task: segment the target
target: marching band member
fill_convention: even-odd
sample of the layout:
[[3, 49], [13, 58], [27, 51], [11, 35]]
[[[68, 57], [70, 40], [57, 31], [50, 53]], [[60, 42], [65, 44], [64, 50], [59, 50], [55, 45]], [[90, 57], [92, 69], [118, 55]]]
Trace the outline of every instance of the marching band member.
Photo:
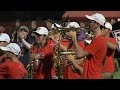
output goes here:
[[108, 21], [107, 23], [106, 21], [105, 26], [103, 30], [103, 35], [105, 36], [107, 43], [107, 48], [108, 46], [106, 58], [104, 63], [102, 71], [102, 75], [104, 79], [112, 79], [113, 77], [114, 71], [115, 73], [115, 69], [114, 54], [117, 47], [117, 43], [115, 38], [111, 38], [110, 35], [111, 30], [112, 32], [112, 26]]
[[[79, 74], [78, 71], [75, 69], [74, 65], [70, 62], [70, 65], [69, 65], [66, 67], [65, 72], [67, 72], [67, 74], [66, 74], [66, 79], [81, 79], [82, 78], [82, 75]], [[80, 28], [79, 24], [77, 22], [71, 22], [68, 24], [68, 26], [67, 26], [68, 28]], [[76, 60], [76, 63], [83, 69], [84, 68], [84, 58]], [[83, 41], [80, 41], [78, 43], [80, 47], [84, 48], [85, 47], [85, 45]], [[74, 46], [71, 47], [71, 48], [74, 51], [75, 50]], [[69, 59], [69, 56], [68, 59]], [[71, 64], [72, 64], [72, 65]], [[72, 67], [73, 66], [73, 67]], [[75, 69], [75, 70], [74, 69]]]
[[9, 35], [5, 33], [1, 33], [0, 36], [0, 46], [5, 46], [10, 43], [10, 39]]
[[[107, 51], [107, 43], [103, 35], [102, 36], [102, 32], [101, 27], [103, 27], [105, 22], [105, 17], [101, 14], [97, 13], [95, 14], [94, 14], [90, 16], [86, 15], [86, 16], [90, 21], [90, 27], [93, 32], [94, 36], [94, 38], [93, 38], [91, 43], [89, 45], [85, 46], [86, 47], [82, 49], [78, 44], [76, 38], [76, 32], [72, 31], [69, 32], [69, 33], [72, 38], [72, 40], [74, 44], [73, 44], [76, 50], [77, 59], [78, 58], [82, 58], [86, 56], [85, 65], [84, 64], [83, 74], [82, 78], [85, 79], [101, 79], [102, 77], [102, 72], [101, 74], [102, 69], [102, 65], [105, 59]], [[76, 65], [74, 58], [70, 58], [72, 59], [69, 59], [72, 63]]]
[[[58, 62], [54, 61], [54, 66], [53, 66], [51, 74], [52, 74], [52, 79], [58, 79], [57, 71], [56, 67], [56, 63]], [[61, 25], [57, 23], [53, 23], [51, 26], [49, 33], [49, 36], [51, 36], [52, 32], [58, 28], [62, 28], [62, 26]], [[50, 38], [49, 38], [48, 42], [50, 42], [48, 43], [54, 47], [54, 55], [53, 55], [55, 58], [55, 49], [56, 45], [54, 41]], [[59, 34], [56, 34], [55, 37], [59, 39]]]
[[51, 46], [49, 42], [48, 44], [48, 32], [47, 28], [43, 27], [38, 27], [36, 31], [34, 31], [34, 33], [36, 37], [36, 39], [37, 45], [34, 45], [31, 49], [32, 53], [31, 51], [31, 59], [34, 60], [38, 59], [39, 60], [39, 64], [36, 69], [34, 75], [34, 77], [32, 78], [37, 79], [52, 79], [51, 71], [53, 66], [53, 56], [54, 50], [52, 44]]
[[[77, 71], [74, 67], [71, 62], [67, 62], [67, 64], [65, 63], [63, 64], [66, 64], [64, 68], [65, 68], [63, 76], [64, 76], [64, 79], [80, 79], [81, 77]], [[61, 41], [60, 44], [60, 48], [62, 51], [62, 48], [68, 48], [69, 46], [69, 40], [66, 39], [68, 38], [63, 38], [62, 35], [61, 37], [59, 32], [57, 35], [54, 36], [56, 37], [50, 36], [51, 39], [52, 37], [52, 39], [56, 44], [60, 41]], [[70, 22], [67, 27], [66, 29], [71, 27], [74, 28], [79, 28], [80, 27], [78, 23], [76, 22]], [[76, 60], [78, 66], [82, 66], [83, 63], [81, 63], [81, 60]], [[82, 42], [79, 43], [81, 47], [84, 47], [84, 43]], [[74, 51], [74, 47], [72, 46], [68, 49]]]
[[19, 56], [21, 50], [19, 46], [15, 43], [11, 43], [9, 44], [5, 47], [0, 47], [1, 50], [7, 53], [4, 54], [4, 58], [0, 59], [0, 79], [22, 79], [26, 76], [24, 75], [27, 75], [27, 72], [22, 63], [18, 60], [18, 56]]
[[[1, 33], [0, 36], [0, 46], [6, 47], [4, 46], [6, 46], [10, 43], [10, 39], [9, 35], [5, 33]], [[3, 53], [0, 49], [0, 59], [4, 57], [3, 56], [4, 52]]]

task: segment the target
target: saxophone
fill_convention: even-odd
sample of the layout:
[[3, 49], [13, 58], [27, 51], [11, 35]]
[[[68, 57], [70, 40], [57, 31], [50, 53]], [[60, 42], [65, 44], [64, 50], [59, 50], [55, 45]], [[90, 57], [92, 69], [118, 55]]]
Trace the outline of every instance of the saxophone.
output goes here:
[[[27, 78], [29, 79], [33, 79], [34, 69], [34, 62], [31, 57], [30, 59], [29, 57], [29, 63], [27, 67], [26, 66], [28, 73]], [[32, 48], [34, 44], [34, 42], [31, 46], [31, 49], [29, 51], [29, 56], [33, 55], [32, 54]]]
[[32, 61], [28, 64], [27, 68], [28, 72], [28, 79], [33, 79], [34, 68], [33, 61]]
[[[62, 40], [60, 40], [58, 44], [55, 46], [58, 48], [54, 48], [55, 52], [54, 59], [54, 63], [55, 65], [54, 66], [56, 67], [56, 71], [57, 73], [58, 79], [64, 79], [64, 74], [63, 76], [65, 69], [65, 64], [62, 62], [65, 62], [69, 61], [65, 58], [63, 57], [66, 55], [70, 55], [68, 54], [75, 55], [75, 52], [69, 51], [64, 52], [60, 50], [60, 42], [62, 42]], [[69, 42], [68, 49], [71, 48], [72, 44], [73, 44], [71, 40], [66, 37], [63, 38], [67, 38]], [[65, 36], [65, 32], [64, 34], [65, 30], [62, 30], [60, 31], [62, 36]]]
[[56, 72], [58, 73], [56, 73], [58, 77], [58, 79], [64, 79], [63, 72], [64, 74], [64, 65], [62, 63], [63, 59], [61, 55], [60, 56], [61, 50], [59, 49], [59, 45], [57, 45], [58, 47], [58, 49], [55, 48], [54, 62], [54, 67], [56, 67]]

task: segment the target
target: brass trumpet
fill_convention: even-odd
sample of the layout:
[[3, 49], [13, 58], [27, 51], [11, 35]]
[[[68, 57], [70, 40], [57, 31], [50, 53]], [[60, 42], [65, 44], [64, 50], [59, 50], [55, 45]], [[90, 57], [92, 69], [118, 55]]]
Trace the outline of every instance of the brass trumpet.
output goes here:
[[50, 32], [50, 36], [51, 34], [54, 35], [55, 35], [61, 32], [61, 33], [66, 32], [73, 31], [77, 31], [81, 29], [79, 28], [68, 28], [64, 27], [62, 28], [57, 28], [52, 30], [52, 32]]

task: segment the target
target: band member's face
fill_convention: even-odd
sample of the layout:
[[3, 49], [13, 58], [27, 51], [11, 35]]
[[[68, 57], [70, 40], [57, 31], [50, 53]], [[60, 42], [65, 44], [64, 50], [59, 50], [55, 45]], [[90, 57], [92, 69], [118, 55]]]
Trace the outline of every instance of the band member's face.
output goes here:
[[13, 54], [10, 52], [6, 52], [6, 58], [11, 58]]
[[40, 43], [38, 44], [42, 43], [42, 41], [46, 38], [44, 37], [46, 36], [42, 35], [38, 34], [40, 35], [36, 35], [36, 39], [37, 43]]
[[91, 20], [89, 21], [90, 29], [93, 30], [96, 28], [96, 24], [95, 21]]
[[103, 28], [102, 30], [102, 34], [105, 36], [109, 34], [110, 32], [110, 30], [106, 28]]
[[58, 34], [54, 35], [54, 36], [56, 40], [60, 40], [61, 39], [60, 34], [59, 32]]
[[7, 46], [7, 44], [9, 43], [0, 41], [0, 46], [4, 46], [3, 47]]

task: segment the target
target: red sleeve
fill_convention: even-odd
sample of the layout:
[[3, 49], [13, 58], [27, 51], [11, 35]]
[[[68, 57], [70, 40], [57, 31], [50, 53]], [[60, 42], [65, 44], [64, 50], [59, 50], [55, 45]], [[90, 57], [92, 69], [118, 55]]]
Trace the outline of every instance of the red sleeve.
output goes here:
[[[84, 50], [93, 55], [99, 51], [99, 50], [103, 48], [100, 47], [103, 47], [105, 43], [105, 39], [102, 39], [99, 38], [92, 40], [91, 44], [90, 44], [86, 46], [85, 46]], [[99, 42], [98, 43], [98, 41], [99, 41]]]
[[82, 41], [81, 41], [78, 43], [81, 48], [84, 48], [85, 46], [84, 42]]
[[4, 63], [0, 64], [0, 79], [4, 79], [4, 75], [7, 75], [9, 70], [8, 64], [10, 64], [5, 61]]
[[115, 38], [111, 38], [111, 40], [110, 41], [114, 43], [116, 45], [118, 45], [116, 39]]
[[9, 78], [12, 79], [23, 79], [24, 77], [27, 73], [26, 69], [24, 67], [21, 63], [15, 62], [11, 62], [9, 68], [10, 68], [9, 73], [10, 74]]

